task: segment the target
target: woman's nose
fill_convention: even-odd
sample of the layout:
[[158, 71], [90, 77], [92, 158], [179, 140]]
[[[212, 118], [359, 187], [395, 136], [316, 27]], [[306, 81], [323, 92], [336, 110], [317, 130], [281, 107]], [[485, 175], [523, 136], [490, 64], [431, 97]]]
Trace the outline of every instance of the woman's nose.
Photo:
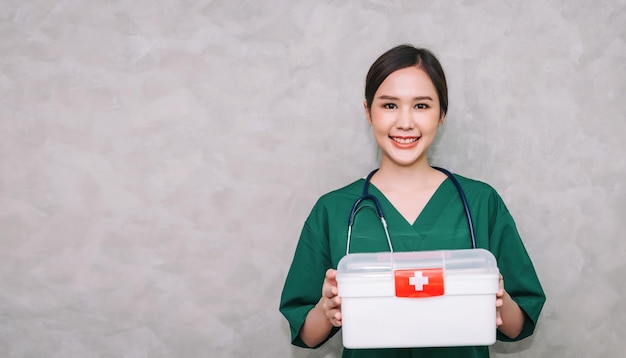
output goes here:
[[410, 109], [405, 108], [398, 111], [398, 116], [396, 122], [396, 127], [400, 129], [412, 129], [413, 127], [413, 121], [411, 115]]

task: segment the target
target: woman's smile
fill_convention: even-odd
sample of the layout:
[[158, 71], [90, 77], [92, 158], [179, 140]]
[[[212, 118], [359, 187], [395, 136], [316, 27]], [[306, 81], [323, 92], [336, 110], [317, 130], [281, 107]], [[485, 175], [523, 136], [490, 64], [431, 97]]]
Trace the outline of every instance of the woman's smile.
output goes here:
[[397, 147], [404, 149], [411, 148], [417, 145], [418, 141], [421, 137], [410, 136], [412, 137], [400, 136], [390, 136], [389, 138], [391, 139], [393, 144]]

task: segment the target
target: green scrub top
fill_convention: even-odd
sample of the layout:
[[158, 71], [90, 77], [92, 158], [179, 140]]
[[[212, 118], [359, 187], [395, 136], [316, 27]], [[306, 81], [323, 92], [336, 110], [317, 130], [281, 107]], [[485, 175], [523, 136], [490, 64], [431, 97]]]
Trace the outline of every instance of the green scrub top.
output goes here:
[[[347, 229], [349, 217], [353, 204], [362, 194], [365, 181], [360, 179], [346, 186], [322, 196], [315, 205], [305, 222], [281, 296], [280, 310], [290, 324], [292, 344], [302, 347], [307, 347], [300, 339], [299, 332], [308, 313], [319, 301], [326, 270], [330, 268], [336, 269], [339, 261], [346, 253]], [[497, 332], [497, 338], [502, 341], [516, 341], [532, 335], [545, 300], [545, 296], [531, 261], [521, 240], [513, 219], [501, 198], [493, 188], [484, 183], [455, 175], [465, 192], [473, 220], [477, 247], [489, 250], [496, 257], [499, 269], [504, 278], [505, 289], [520, 307], [526, 316], [521, 334], [513, 340]], [[471, 248], [469, 229], [464, 209], [457, 190], [449, 177], [437, 189], [414, 223], [409, 223], [374, 185], [370, 185], [369, 192], [378, 198], [384, 213], [394, 252]], [[387, 240], [373, 203], [369, 199], [361, 204], [354, 221], [349, 253], [382, 252], [390, 250]], [[476, 347], [462, 347], [391, 349], [344, 349], [342, 357], [489, 357], [488, 346]], [[327, 339], [333, 336], [340, 328], [334, 328]]]

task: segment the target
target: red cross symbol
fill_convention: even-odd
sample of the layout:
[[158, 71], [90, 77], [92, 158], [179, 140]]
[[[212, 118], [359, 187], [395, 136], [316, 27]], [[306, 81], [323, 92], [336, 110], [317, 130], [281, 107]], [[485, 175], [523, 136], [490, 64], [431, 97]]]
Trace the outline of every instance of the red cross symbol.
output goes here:
[[439, 296], [444, 294], [444, 287], [443, 268], [427, 268], [425, 269], [411, 269], [395, 270], [394, 274], [395, 278], [395, 291], [397, 297], [424, 297]]

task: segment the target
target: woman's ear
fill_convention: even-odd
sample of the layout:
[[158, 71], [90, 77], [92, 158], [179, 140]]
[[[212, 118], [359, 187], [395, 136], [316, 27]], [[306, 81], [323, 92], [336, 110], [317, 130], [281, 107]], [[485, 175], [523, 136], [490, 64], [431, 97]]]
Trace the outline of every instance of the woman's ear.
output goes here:
[[364, 109], [368, 123], [371, 127], [372, 122], [371, 119], [371, 115], [370, 110], [367, 104], [367, 101], [364, 101], [363, 103]]
[[445, 115], [445, 114], [442, 110], [440, 116], [438, 123], [438, 126], [440, 126], [444, 123]]

